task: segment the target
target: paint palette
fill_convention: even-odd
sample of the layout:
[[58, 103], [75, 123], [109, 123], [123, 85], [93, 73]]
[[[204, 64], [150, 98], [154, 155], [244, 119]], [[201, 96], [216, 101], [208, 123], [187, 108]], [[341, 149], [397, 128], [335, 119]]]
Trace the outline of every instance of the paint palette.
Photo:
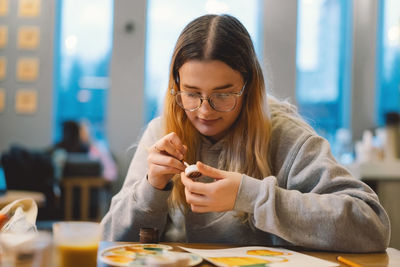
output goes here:
[[188, 262], [189, 266], [193, 266], [199, 264], [202, 260], [202, 258], [196, 254], [184, 252], [179, 252], [169, 251], [173, 248], [171, 246], [160, 244], [128, 244], [124, 245], [116, 246], [105, 249], [100, 252], [99, 259], [104, 263], [108, 265], [115, 266], [146, 266], [146, 263], [152, 261], [152, 260], [169, 262], [179, 259], [181, 260], [186, 258], [187, 263]]

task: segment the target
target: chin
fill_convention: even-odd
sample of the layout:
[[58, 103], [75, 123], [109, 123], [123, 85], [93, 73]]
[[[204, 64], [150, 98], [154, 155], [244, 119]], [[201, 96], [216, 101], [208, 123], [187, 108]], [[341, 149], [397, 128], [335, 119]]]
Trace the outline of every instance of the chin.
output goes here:
[[202, 135], [207, 137], [210, 138], [214, 139], [214, 137], [219, 136], [220, 136], [223, 131], [222, 130], [210, 129], [205, 129], [202, 127], [200, 127], [196, 129], [202, 134]]
[[219, 134], [219, 132], [202, 131], [199, 131], [201, 134], [207, 137], [211, 137], [215, 136]]
[[209, 137], [211, 137], [220, 133], [221, 132], [215, 129], [210, 129], [206, 127], [196, 127], [199, 132], [203, 135]]

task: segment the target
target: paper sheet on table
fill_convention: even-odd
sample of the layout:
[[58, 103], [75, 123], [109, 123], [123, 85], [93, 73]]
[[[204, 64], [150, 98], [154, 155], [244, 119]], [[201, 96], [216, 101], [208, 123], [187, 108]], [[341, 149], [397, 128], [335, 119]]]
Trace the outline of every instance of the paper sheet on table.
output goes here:
[[309, 266], [327, 267], [330, 266], [338, 266], [337, 263], [324, 260], [297, 252], [281, 248], [264, 247], [256, 246], [249, 247], [242, 247], [226, 249], [195, 249], [183, 247], [179, 247], [187, 251], [198, 255], [218, 266], [244, 266], [248, 265], [261, 266]]

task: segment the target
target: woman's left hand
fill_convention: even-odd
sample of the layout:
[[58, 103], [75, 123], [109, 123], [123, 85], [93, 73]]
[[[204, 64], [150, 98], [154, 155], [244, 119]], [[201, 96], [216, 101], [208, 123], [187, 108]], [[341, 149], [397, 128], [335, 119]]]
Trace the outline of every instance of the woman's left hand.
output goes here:
[[232, 210], [234, 206], [237, 194], [242, 178], [242, 174], [234, 172], [230, 172], [219, 170], [197, 161], [197, 169], [205, 176], [216, 179], [216, 181], [211, 183], [194, 182], [194, 181], [186, 176], [184, 172], [181, 173], [181, 180], [185, 187], [185, 194], [187, 203], [191, 205], [191, 210], [194, 212], [216, 212]]

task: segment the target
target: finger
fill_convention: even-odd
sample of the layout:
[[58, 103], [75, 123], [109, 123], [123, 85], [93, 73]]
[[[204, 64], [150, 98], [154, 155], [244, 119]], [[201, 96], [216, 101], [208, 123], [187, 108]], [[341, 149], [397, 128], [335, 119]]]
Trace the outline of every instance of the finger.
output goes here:
[[156, 154], [150, 154], [148, 157], [148, 162], [151, 164], [153, 164], [161, 166], [173, 168], [179, 170], [178, 174], [179, 173], [183, 171], [184, 171], [185, 167], [183, 163], [179, 160], [169, 155], [158, 153], [154, 153]]
[[186, 145], [183, 145], [184, 149], [184, 154], [186, 154], [188, 149]]
[[173, 144], [169, 142], [170, 141], [164, 139], [156, 143], [154, 146], [155, 151], [159, 154], [166, 155], [173, 157], [179, 160], [182, 160], [183, 158], [183, 154], [173, 146]]
[[148, 172], [151, 176], [156, 174], [157, 175], [163, 175], [178, 174], [182, 172], [182, 171], [176, 168], [168, 166], [162, 165], [153, 164], [149, 167], [149, 171]]
[[149, 153], [150, 155], [152, 151], [154, 154], [163, 155], [177, 159], [179, 161], [183, 160], [183, 158], [184, 156], [177, 150], [167, 141], [159, 141], [150, 148]]
[[180, 160], [184, 159], [185, 150], [179, 138], [175, 133], [171, 133], [162, 138], [162, 139], [155, 143], [154, 147], [157, 152], [162, 154], [166, 154], [174, 157]]
[[201, 195], [203, 195], [207, 193], [209, 189], [207, 189], [209, 185], [209, 184], [199, 182], [195, 182], [191, 179], [186, 176], [184, 172], [182, 172], [181, 175], [181, 181], [184, 186], [185, 186], [185, 190], [188, 190], [189, 192]]
[[185, 194], [187, 203], [191, 205], [191, 207], [192, 211], [197, 212], [203, 212], [212, 211], [210, 210], [210, 206], [208, 203], [207, 197], [203, 195], [194, 194], [185, 189]]
[[207, 200], [207, 198], [203, 195], [190, 192], [186, 187], [185, 190], [186, 202], [189, 204], [198, 205], [202, 206], [206, 204]]
[[182, 142], [178, 135], [174, 132], [172, 132], [167, 135], [169, 141], [181, 154], [185, 155], [187, 150], [187, 148]]
[[205, 176], [216, 179], [222, 179], [226, 178], [226, 172], [212, 167], [205, 164], [199, 161], [196, 164], [199, 171], [200, 172]]

